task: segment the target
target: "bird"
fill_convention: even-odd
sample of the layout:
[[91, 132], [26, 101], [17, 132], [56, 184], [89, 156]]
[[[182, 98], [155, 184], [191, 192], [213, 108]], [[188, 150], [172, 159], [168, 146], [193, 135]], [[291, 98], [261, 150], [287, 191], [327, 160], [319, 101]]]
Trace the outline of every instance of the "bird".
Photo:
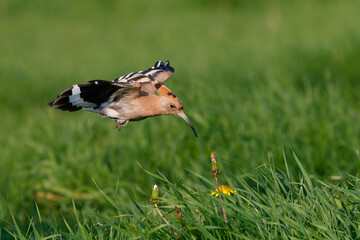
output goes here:
[[70, 112], [82, 110], [98, 113], [101, 117], [115, 120], [116, 124], [115, 128], [121, 129], [122, 126], [126, 126], [129, 122], [142, 120], [150, 117], [164, 115], [176, 115], [184, 119], [191, 128], [197, 138], [197, 132], [189, 119], [183, 111], [183, 104], [175, 94], [167, 87], [163, 83], [174, 74], [174, 68], [170, 66], [169, 60], [165, 63], [161, 61], [157, 61], [154, 65], [148, 69], [143, 71], [133, 72], [110, 81], [104, 80], [92, 80], [85, 84], [75, 84], [61, 92], [54, 101], [47, 104], [57, 109]]

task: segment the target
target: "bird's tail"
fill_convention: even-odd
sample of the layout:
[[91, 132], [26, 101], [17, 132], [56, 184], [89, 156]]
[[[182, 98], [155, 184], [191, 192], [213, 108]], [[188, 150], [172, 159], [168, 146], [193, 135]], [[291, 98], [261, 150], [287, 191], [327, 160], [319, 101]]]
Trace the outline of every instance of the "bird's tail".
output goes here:
[[102, 80], [94, 80], [89, 82], [89, 84], [84, 84], [74, 85], [60, 93], [55, 101], [49, 103], [48, 105], [56, 108], [63, 111], [75, 111], [83, 109], [89, 111], [95, 112], [99, 112], [99, 108], [102, 103], [106, 103], [113, 93], [119, 90], [119, 86], [115, 86], [108, 81]]

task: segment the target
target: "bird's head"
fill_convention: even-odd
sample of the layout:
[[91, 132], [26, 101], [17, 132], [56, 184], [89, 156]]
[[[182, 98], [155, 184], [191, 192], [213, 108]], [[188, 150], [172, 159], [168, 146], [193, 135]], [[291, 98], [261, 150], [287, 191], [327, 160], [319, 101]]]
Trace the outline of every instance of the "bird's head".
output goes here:
[[172, 91], [163, 85], [162, 86], [162, 87], [158, 89], [158, 93], [161, 98], [161, 109], [163, 113], [163, 114], [167, 114], [176, 115], [180, 117], [185, 120], [192, 129], [197, 138], [197, 134], [195, 129], [190, 121], [183, 111], [183, 105], [182, 103]]

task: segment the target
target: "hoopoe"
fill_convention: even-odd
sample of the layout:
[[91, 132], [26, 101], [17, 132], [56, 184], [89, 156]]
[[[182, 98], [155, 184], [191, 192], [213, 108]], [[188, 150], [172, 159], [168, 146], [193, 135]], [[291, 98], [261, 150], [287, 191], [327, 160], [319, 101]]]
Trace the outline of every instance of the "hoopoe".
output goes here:
[[176, 115], [184, 119], [192, 129], [196, 137], [197, 132], [188, 118], [183, 111], [183, 104], [172, 91], [163, 84], [168, 79], [173, 75], [174, 70], [170, 65], [168, 60], [165, 64], [161, 61], [157, 61], [154, 66], [145, 71], [133, 72], [110, 81], [102, 80], [93, 80], [88, 82], [88, 84], [80, 84], [74, 85], [60, 93], [55, 101], [49, 103], [49, 105], [63, 111], [77, 111], [82, 109], [88, 111], [98, 113], [101, 117], [113, 119], [117, 122], [115, 127], [120, 130], [121, 126], [126, 126], [129, 121], [135, 121], [142, 120], [148, 117], [163, 115]]

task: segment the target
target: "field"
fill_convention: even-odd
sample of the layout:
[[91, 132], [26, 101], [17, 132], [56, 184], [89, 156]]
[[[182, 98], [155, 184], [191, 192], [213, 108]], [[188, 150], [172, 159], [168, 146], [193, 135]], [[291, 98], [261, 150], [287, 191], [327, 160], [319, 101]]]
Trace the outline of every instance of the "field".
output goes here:
[[[359, 239], [360, 214], [358, 207], [360, 200], [358, 171], [360, 166], [360, 53], [360, 1], [260, 1], [252, 2], [231, 0], [221, 1], [111, 1], [44, 1], [0, 0], [0, 105], [1, 109], [0, 142], [0, 239], [48, 238], [53, 239], [154, 238], [178, 238], [277, 239], [282, 238], [297, 239]], [[114, 121], [100, 118], [95, 114], [83, 111], [71, 113], [58, 111], [47, 106], [65, 87], [95, 79], [112, 80], [127, 73], [150, 68], [157, 60], [170, 61], [176, 72], [166, 84], [183, 102], [184, 110], [198, 132], [198, 139], [182, 119], [171, 116], [156, 117], [132, 123], [117, 132]], [[237, 193], [220, 200], [209, 193], [217, 187], [210, 173], [210, 152], [216, 151], [220, 172], [219, 181], [232, 187]], [[162, 200], [158, 207], [171, 226], [166, 224], [149, 201], [154, 183], [158, 185]], [[224, 220], [221, 205], [227, 210], [228, 223]], [[174, 216], [175, 206], [179, 207], [182, 217]]]

